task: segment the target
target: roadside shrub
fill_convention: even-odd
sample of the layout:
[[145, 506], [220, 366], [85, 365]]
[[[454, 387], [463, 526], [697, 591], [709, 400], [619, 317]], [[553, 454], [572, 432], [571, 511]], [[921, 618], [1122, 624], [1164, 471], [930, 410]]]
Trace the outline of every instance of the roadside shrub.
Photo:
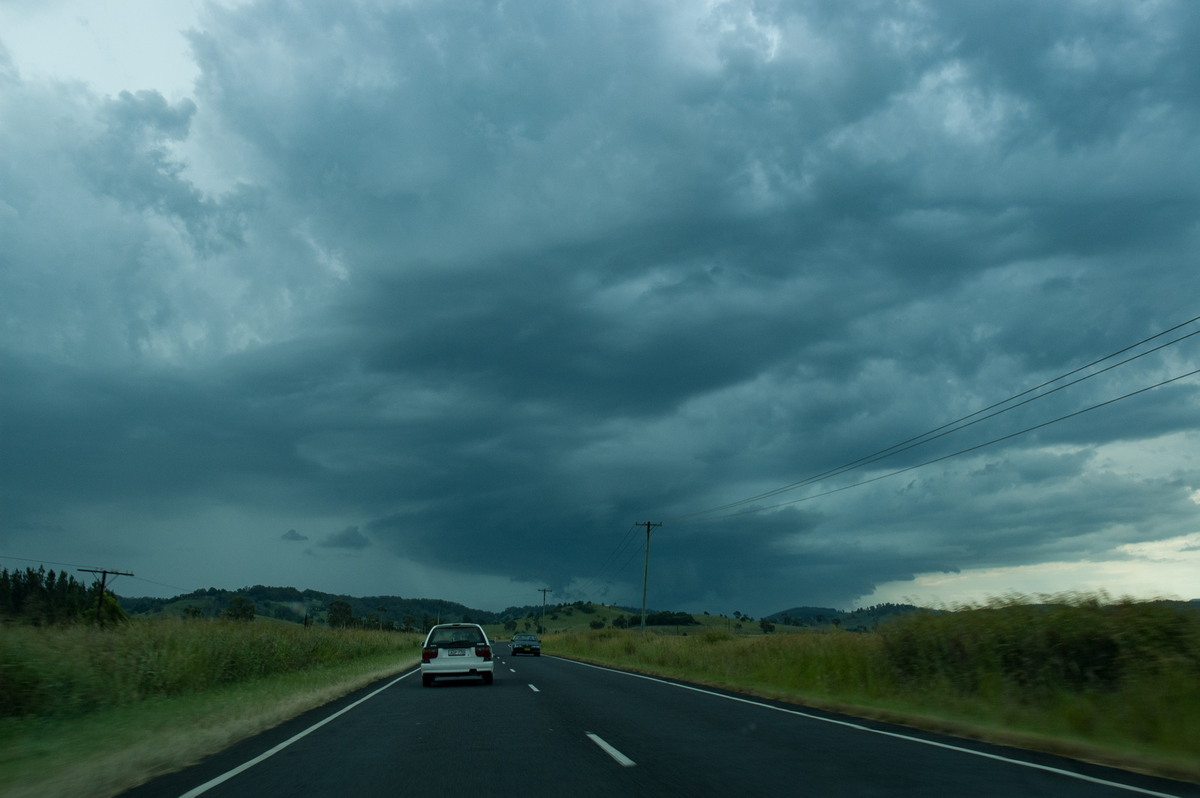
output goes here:
[[945, 685], [964, 693], [994, 690], [1007, 700], [1039, 701], [1058, 691], [1113, 690], [1135, 676], [1150, 676], [1181, 668], [1200, 674], [1200, 613], [1166, 602], [1105, 604], [1102, 597], [1066, 594], [1034, 601], [1016, 596], [981, 607], [970, 607], [947, 613], [923, 612], [896, 618], [879, 629], [886, 660], [898, 682], [919, 685]]

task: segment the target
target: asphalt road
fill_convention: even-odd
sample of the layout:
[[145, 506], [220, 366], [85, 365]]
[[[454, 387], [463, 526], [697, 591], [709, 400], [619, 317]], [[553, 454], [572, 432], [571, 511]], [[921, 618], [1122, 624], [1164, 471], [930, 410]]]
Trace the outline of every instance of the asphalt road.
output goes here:
[[416, 672], [385, 681], [237, 745], [186, 770], [163, 777], [123, 794], [124, 798], [200, 796], [207, 798], [362, 798], [429, 795], [652, 796], [984, 796], [1200, 796], [1200, 786], [1156, 779], [1059, 758], [970, 742], [771, 702], [754, 700], [551, 657], [512, 657], [500, 642], [494, 685], [485, 686], [478, 680], [444, 680], [424, 689]]

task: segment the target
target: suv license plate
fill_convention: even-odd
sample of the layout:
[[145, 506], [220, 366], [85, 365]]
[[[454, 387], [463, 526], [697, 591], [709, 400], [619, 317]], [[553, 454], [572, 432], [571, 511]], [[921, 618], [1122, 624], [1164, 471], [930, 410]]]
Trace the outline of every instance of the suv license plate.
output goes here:
[[466, 656], [466, 649], [449, 649], [447, 652], [448, 656]]

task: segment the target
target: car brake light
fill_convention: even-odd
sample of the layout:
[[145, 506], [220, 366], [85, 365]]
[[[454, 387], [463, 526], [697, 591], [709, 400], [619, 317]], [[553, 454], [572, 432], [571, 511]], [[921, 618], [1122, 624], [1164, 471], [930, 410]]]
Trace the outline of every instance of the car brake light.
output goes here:
[[438, 648], [435, 646], [430, 646], [422, 648], [422, 661], [427, 663], [432, 659], [437, 657], [438, 653]]
[[476, 644], [475, 651], [476, 655], [484, 659], [484, 661], [490, 661], [492, 658], [492, 654], [490, 646], [485, 644]]

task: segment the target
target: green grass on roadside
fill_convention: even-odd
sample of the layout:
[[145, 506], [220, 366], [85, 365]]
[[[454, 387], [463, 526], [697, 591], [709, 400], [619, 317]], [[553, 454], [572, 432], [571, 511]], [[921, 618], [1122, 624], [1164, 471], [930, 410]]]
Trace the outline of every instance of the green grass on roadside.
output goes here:
[[1164, 604], [1123, 602], [1104, 605], [1091, 598], [1060, 597], [1051, 603], [1008, 602], [949, 613], [922, 613], [892, 621], [877, 634], [820, 631], [739, 638], [717, 628], [680, 637], [610, 629], [548, 636], [545, 651], [747, 692], [1055, 752], [1200, 782], [1200, 612]]
[[[649, 631], [588, 628], [601, 612], [563, 613], [559, 620], [574, 631], [544, 635], [545, 651], [946, 732], [1039, 749], [1200, 782], [1200, 612], [1179, 605], [1101, 601], [1087, 596], [1038, 601], [1012, 601], [946, 613], [915, 613], [892, 621], [875, 633], [798, 629], [789, 634], [734, 634], [728, 619], [704, 617], [703, 625]], [[4, 626], [0, 634], [0, 794], [9, 798], [101, 798], [190, 762], [417, 662], [422, 635], [303, 627], [294, 624], [163, 619], [109, 628]]]
[[84, 625], [43, 628], [7, 625], [0, 636], [0, 717], [69, 717], [158, 697], [183, 695], [266, 676], [359, 659], [379, 653], [409, 652], [418, 644], [416, 635], [322, 628], [264, 622], [165, 619], [129, 623], [102, 629]]
[[7, 718], [0, 720], [0, 794], [6, 798], [99, 798], [116, 794], [157, 775], [176, 770], [243, 739], [392, 674], [409, 669], [419, 661], [419, 655], [381, 654], [359, 660], [282, 674], [184, 696], [162, 697], [73, 718]]
[[172, 770], [382, 677], [412, 667], [419, 659], [419, 635], [309, 628], [287, 624], [157, 620], [98, 630], [86, 627], [5, 627], [0, 635], [0, 795], [46, 798], [112, 795], [154, 775]]

